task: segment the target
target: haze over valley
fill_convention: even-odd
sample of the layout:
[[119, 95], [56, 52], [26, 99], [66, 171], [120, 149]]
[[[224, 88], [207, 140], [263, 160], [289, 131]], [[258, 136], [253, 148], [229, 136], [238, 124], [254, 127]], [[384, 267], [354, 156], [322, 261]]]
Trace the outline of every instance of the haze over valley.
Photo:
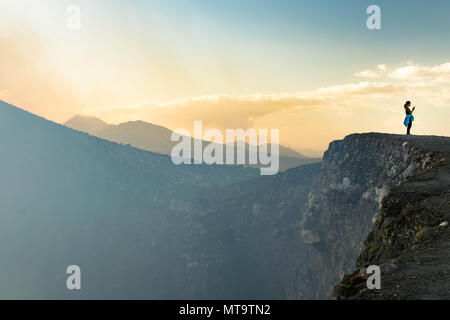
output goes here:
[[446, 37], [450, 29], [449, 0], [378, 0], [376, 4], [359, 0], [336, 1], [266, 0], [166, 0], [162, 1], [122, 0], [0, 0], [0, 299], [117, 299], [194, 300], [235, 299], [257, 300], [347, 300], [450, 299], [450, 43]]

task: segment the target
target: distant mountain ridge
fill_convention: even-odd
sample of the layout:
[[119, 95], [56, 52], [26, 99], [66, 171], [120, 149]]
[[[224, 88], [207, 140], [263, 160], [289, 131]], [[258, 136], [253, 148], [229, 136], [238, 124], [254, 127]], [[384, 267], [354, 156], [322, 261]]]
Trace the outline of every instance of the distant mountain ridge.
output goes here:
[[[172, 131], [167, 128], [142, 121], [132, 121], [126, 122], [116, 125], [109, 124], [98, 118], [90, 116], [76, 115], [64, 123], [68, 127], [119, 143], [128, 144], [138, 148], [158, 153], [170, 155], [173, 147], [178, 143], [171, 141]], [[279, 145], [280, 165], [280, 170], [283, 171], [290, 168], [309, 163], [319, 162], [321, 158], [310, 158], [289, 148]], [[202, 141], [204, 147], [212, 142]], [[250, 146], [249, 145], [246, 143], [245, 148], [247, 154]]]

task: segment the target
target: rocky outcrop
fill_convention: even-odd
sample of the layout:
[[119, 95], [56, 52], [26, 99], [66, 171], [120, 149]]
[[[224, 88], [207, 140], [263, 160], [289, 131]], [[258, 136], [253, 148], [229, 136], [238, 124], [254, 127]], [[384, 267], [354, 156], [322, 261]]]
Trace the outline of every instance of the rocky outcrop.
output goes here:
[[[425, 174], [440, 173], [445, 164], [442, 160], [445, 153], [441, 145], [449, 144], [449, 138], [431, 137], [412, 137], [372, 133], [351, 135], [340, 141], [332, 142], [323, 159], [323, 163], [298, 167], [272, 177], [261, 177], [205, 194], [205, 198], [211, 200], [210, 210], [200, 222], [210, 241], [217, 241], [215, 248], [220, 247], [220, 252], [214, 249], [201, 252], [205, 265], [222, 258], [224, 264], [230, 264], [225, 269], [237, 268], [240, 275], [238, 283], [232, 281], [233, 276], [222, 278], [220, 286], [225, 288], [233, 283], [234, 289], [223, 290], [230, 293], [237, 292], [244, 298], [297, 299], [332, 299], [332, 287], [347, 273], [348, 285], [365, 285], [364, 264], [354, 272], [359, 253], [363, 255], [371, 249], [364, 249], [364, 240], [379, 223], [397, 225], [393, 217], [383, 219], [385, 206], [392, 207], [390, 199], [395, 202], [399, 197], [396, 190], [405, 183]], [[424, 218], [417, 215], [419, 229], [414, 229], [413, 235], [423, 239], [429, 237], [431, 231], [419, 223]], [[394, 270], [396, 263], [388, 260], [382, 270]], [[216, 237], [225, 227], [228, 241]], [[350, 287], [337, 294], [351, 294], [355, 289]], [[205, 209], [205, 201], [201, 200], [198, 207]], [[408, 194], [401, 191], [402, 195], [408, 199]], [[400, 250], [400, 246], [395, 245], [391, 247]]]
[[[323, 265], [318, 266], [320, 270], [328, 270], [319, 275], [320, 281], [317, 290], [317, 297], [329, 298], [331, 293], [330, 288], [346, 273], [353, 276], [344, 276], [343, 283], [359, 277], [361, 270], [352, 273], [356, 260], [361, 268], [373, 262], [382, 262], [397, 255], [403, 250], [426, 238], [431, 238], [434, 233], [441, 230], [436, 227], [443, 219], [442, 215], [433, 217], [419, 202], [430, 201], [430, 195], [448, 189], [448, 183], [442, 172], [448, 168], [446, 157], [450, 139], [439, 137], [411, 137], [373, 133], [351, 135], [340, 141], [333, 141], [324, 156], [321, 173], [310, 194], [308, 204], [301, 225], [303, 241], [315, 247], [322, 258]], [[429, 205], [430, 210], [437, 210], [439, 204]]]
[[[446, 160], [450, 139], [437, 137], [412, 137], [372, 133], [351, 135], [340, 141], [332, 142], [323, 159], [323, 163], [298, 167], [271, 177], [261, 177], [228, 187], [212, 190], [204, 195], [211, 203], [207, 207], [203, 198], [199, 203], [199, 208], [211, 208], [198, 223], [208, 239], [209, 245], [194, 255], [205, 257], [197, 269], [206, 270], [212, 266], [226, 270], [238, 270], [239, 278], [232, 274], [226, 277], [216, 278], [215, 292], [224, 291], [235, 297], [235, 292], [239, 292], [239, 298], [300, 299], [332, 299], [332, 287], [345, 275], [342, 284], [334, 289], [334, 295], [340, 298], [358, 296], [361, 291], [365, 292], [366, 269], [368, 261], [379, 261], [383, 275], [394, 275], [400, 266], [394, 257], [405, 248], [425, 239], [434, 239], [434, 234], [447, 228], [437, 226], [447, 220], [440, 214], [433, 220], [414, 201], [420, 199], [428, 199], [427, 194], [444, 190], [446, 186], [443, 176], [443, 170], [448, 167]], [[411, 187], [413, 181], [432, 175], [438, 177], [443, 184], [432, 182], [428, 185], [418, 184], [416, 188]], [[402, 212], [412, 220], [414, 227], [402, 225], [392, 210]], [[381, 226], [392, 229], [391, 234], [397, 235], [396, 240], [390, 243], [383, 232], [372, 231]], [[447, 208], [437, 203], [429, 203], [430, 210]]]
[[[449, 283], [450, 277], [450, 255], [449, 234], [447, 226], [450, 213], [450, 172], [449, 167], [450, 139], [441, 137], [403, 137], [393, 136], [383, 140], [392, 152], [385, 155], [393, 161], [385, 164], [387, 193], [382, 199], [380, 208], [374, 218], [373, 227], [368, 226], [368, 234], [364, 238], [363, 248], [356, 260], [357, 270], [343, 277], [340, 283], [334, 287], [334, 295], [339, 299], [450, 299]], [[368, 290], [365, 282], [354, 281], [356, 279], [367, 276], [366, 269], [370, 265], [377, 265], [381, 267], [382, 290]], [[402, 152], [395, 152], [395, 145]]]

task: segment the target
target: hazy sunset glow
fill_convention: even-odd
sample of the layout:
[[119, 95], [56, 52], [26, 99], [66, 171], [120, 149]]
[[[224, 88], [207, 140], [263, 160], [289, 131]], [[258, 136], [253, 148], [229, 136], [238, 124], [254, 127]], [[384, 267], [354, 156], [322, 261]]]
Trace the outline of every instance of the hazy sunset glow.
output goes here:
[[[162, 1], [0, 0], [0, 99], [59, 123], [77, 114], [94, 115], [112, 124], [132, 120], [143, 120], [173, 129], [182, 128], [192, 129], [194, 120], [202, 120], [205, 128], [280, 128], [280, 143], [311, 155], [321, 153], [330, 141], [354, 132], [376, 132], [404, 133], [402, 104], [408, 99], [416, 106], [414, 134], [450, 135], [450, 43], [441, 31], [450, 27], [448, 1], [433, 1], [433, 7], [425, 1], [376, 1], [382, 11], [382, 30], [367, 30], [366, 23], [368, 1], [204, 1], [196, 0]], [[67, 9], [71, 4], [81, 7], [81, 30], [71, 30], [66, 27]]]

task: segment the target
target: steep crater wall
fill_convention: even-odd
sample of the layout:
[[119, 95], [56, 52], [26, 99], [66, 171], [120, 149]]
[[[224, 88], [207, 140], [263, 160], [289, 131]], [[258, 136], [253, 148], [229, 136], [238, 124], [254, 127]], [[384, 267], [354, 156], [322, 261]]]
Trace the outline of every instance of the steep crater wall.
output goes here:
[[383, 199], [396, 199], [395, 191], [403, 183], [423, 174], [434, 172], [439, 167], [442, 154], [438, 146], [427, 143], [427, 138], [434, 141], [440, 137], [410, 137], [372, 133], [351, 135], [340, 141], [331, 142], [322, 163], [297, 167], [272, 177], [259, 177], [249, 181], [208, 191], [199, 199], [193, 221], [203, 233], [192, 236], [197, 240], [189, 254], [198, 264], [194, 271], [204, 284], [203, 296], [217, 295], [230, 298], [293, 299], [332, 299], [332, 287], [347, 273], [353, 272], [359, 254], [363, 253], [363, 241], [382, 219]]
[[322, 169], [311, 191], [301, 224], [301, 234], [304, 242], [314, 247], [318, 254], [314, 262], [319, 271], [316, 292], [316, 298], [331, 298], [331, 288], [343, 275], [353, 270], [359, 253], [363, 250], [362, 242], [378, 221], [383, 198], [389, 194], [392, 189], [408, 179], [436, 167], [443, 154], [438, 150], [432, 150], [419, 143], [413, 138], [403, 136], [371, 133], [372, 134], [355, 134], [348, 136], [344, 140], [332, 142], [324, 156]]

